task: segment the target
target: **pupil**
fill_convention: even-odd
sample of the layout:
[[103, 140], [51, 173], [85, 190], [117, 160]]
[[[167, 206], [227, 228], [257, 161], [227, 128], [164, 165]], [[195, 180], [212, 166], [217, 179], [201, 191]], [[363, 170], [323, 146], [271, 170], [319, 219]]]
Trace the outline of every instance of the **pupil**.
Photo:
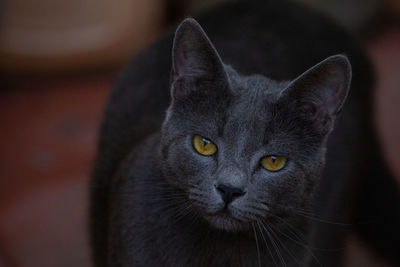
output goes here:
[[274, 164], [277, 158], [276, 156], [271, 156], [271, 160], [273, 164]]
[[210, 142], [208, 140], [204, 139], [203, 140], [203, 147], [204, 147]]

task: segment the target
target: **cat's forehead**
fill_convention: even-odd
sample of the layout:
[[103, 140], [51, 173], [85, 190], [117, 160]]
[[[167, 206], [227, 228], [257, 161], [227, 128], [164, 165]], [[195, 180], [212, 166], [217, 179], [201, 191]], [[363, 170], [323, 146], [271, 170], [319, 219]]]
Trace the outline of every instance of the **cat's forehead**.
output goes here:
[[237, 119], [241, 118], [242, 120], [249, 121], [259, 118], [265, 119], [268, 115], [269, 107], [275, 103], [276, 103], [282, 90], [284, 90], [288, 85], [290, 83], [285, 81], [281, 82], [275, 81], [261, 75], [244, 76], [240, 75], [230, 68], [228, 72], [230, 79], [231, 88], [234, 94], [233, 101], [231, 101], [230, 110], [230, 114]]
[[234, 95], [227, 110], [225, 122], [223, 126], [223, 138], [231, 143], [237, 148], [239, 144], [250, 149], [254, 149], [249, 144], [250, 141], [257, 149], [269, 136], [271, 121], [275, 119], [276, 115], [273, 107], [279, 98], [280, 92], [287, 87], [288, 82], [278, 82], [267, 78], [261, 75], [243, 76], [231, 71], [229, 74], [231, 86]]

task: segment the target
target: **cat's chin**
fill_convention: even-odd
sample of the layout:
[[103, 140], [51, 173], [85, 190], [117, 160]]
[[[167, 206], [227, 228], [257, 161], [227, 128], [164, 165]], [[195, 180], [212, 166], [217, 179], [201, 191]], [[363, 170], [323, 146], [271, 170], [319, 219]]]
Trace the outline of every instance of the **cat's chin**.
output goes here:
[[217, 212], [219, 213], [205, 215], [205, 218], [212, 227], [216, 229], [225, 231], [234, 232], [243, 230], [247, 227], [247, 223], [246, 223], [235, 218], [230, 214], [226, 212]]

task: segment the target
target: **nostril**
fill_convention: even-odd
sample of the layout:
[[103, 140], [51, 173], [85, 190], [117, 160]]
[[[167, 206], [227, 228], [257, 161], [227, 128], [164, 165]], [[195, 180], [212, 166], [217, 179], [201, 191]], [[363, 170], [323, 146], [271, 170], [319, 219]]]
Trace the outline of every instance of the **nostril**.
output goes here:
[[216, 187], [217, 190], [220, 194], [226, 204], [227, 204], [233, 201], [234, 199], [244, 195], [245, 193], [244, 189], [223, 184], [216, 185]]
[[216, 188], [220, 193], [225, 194], [226, 192], [226, 190], [224, 186], [219, 185], [215, 185]]
[[233, 195], [232, 193], [233, 198], [239, 197], [243, 195], [244, 195], [245, 192], [243, 190], [239, 192], [233, 192]]

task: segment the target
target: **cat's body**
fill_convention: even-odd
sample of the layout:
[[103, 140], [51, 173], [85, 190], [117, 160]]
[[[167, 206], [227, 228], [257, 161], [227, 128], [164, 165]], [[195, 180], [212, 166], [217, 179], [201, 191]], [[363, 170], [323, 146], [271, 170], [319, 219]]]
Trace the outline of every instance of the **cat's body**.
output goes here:
[[[160, 130], [170, 101], [170, 80], [177, 82], [180, 76], [170, 76], [173, 33], [167, 35], [137, 57], [123, 74], [109, 102], [100, 140], [100, 153], [96, 163], [92, 187], [92, 231], [96, 266], [280, 266], [319, 265], [315, 258], [330, 266], [340, 263], [344, 234], [351, 226], [332, 222], [354, 222], [348, 211], [352, 206], [354, 185], [360, 180], [380, 173], [381, 159], [373, 131], [371, 116], [371, 95], [372, 77], [368, 62], [358, 48], [343, 31], [325, 19], [301, 7], [281, 1], [229, 3], [198, 18], [225, 64], [223, 71], [231, 82], [223, 84], [224, 78], [218, 77], [219, 88], [232, 87], [240, 100], [223, 102], [231, 98], [229, 89], [214, 96], [220, 108], [200, 107], [190, 118], [191, 109], [198, 103], [185, 100], [185, 92], [177, 91], [175, 103], [171, 106], [161, 134]], [[299, 207], [291, 213], [277, 208], [274, 212], [281, 217], [268, 216], [267, 222], [249, 223], [244, 226], [226, 226], [228, 219], [204, 219], [203, 212], [191, 212], [193, 203], [188, 201], [182, 176], [193, 177], [197, 164], [192, 157], [204, 162], [203, 158], [184, 152], [169, 153], [170, 149], [167, 144], [178, 138], [184, 142], [191, 142], [190, 138], [179, 136], [179, 130], [189, 136], [205, 132], [212, 136], [212, 123], [206, 127], [201, 123], [215, 119], [217, 135], [226, 139], [220, 142], [219, 153], [231, 158], [239, 166], [242, 158], [249, 157], [243, 162], [259, 162], [251, 156], [257, 151], [257, 127], [271, 127], [262, 134], [280, 140], [274, 149], [296, 154], [303, 153], [313, 155], [313, 159], [298, 154], [298, 161], [314, 170], [308, 182], [271, 181], [281, 191], [273, 200], [281, 205]], [[324, 163], [324, 141], [329, 131], [319, 134], [308, 132], [306, 125], [300, 123], [286, 139], [284, 131], [290, 127], [284, 123], [280, 126], [275, 122], [290, 120], [285, 116], [269, 119], [274, 112], [292, 104], [288, 101], [275, 106], [289, 82], [326, 57], [344, 52], [352, 62], [353, 80], [347, 102], [335, 129], [328, 140], [326, 163], [321, 179], [318, 174]], [[239, 167], [227, 167], [229, 177], [237, 176]], [[315, 189], [321, 180], [315, 199], [303, 197]], [[198, 122], [196, 112], [211, 113]], [[262, 170], [256, 169], [249, 177], [265, 175]], [[262, 109], [262, 101], [277, 110]], [[253, 120], [263, 112], [270, 117]], [[170, 166], [173, 159], [179, 167], [176, 171]], [[363, 166], [373, 166], [377, 161], [379, 167], [367, 170]], [[294, 170], [289, 156], [287, 171]], [[260, 74], [273, 80], [257, 76], [246, 77], [246, 75]], [[219, 165], [225, 165], [226, 160], [218, 158]], [[255, 133], [245, 135], [253, 126]], [[343, 56], [335, 59], [343, 65]], [[221, 145], [231, 138], [232, 144]], [[308, 214], [315, 207], [315, 215]], [[214, 163], [204, 165], [211, 169]], [[171, 177], [180, 177], [179, 183]], [[249, 90], [240, 93], [238, 88]], [[239, 140], [251, 140], [245, 144]], [[295, 190], [302, 192], [296, 197]], [[310, 137], [307, 144], [303, 138]], [[175, 105], [182, 105], [180, 110]]]

